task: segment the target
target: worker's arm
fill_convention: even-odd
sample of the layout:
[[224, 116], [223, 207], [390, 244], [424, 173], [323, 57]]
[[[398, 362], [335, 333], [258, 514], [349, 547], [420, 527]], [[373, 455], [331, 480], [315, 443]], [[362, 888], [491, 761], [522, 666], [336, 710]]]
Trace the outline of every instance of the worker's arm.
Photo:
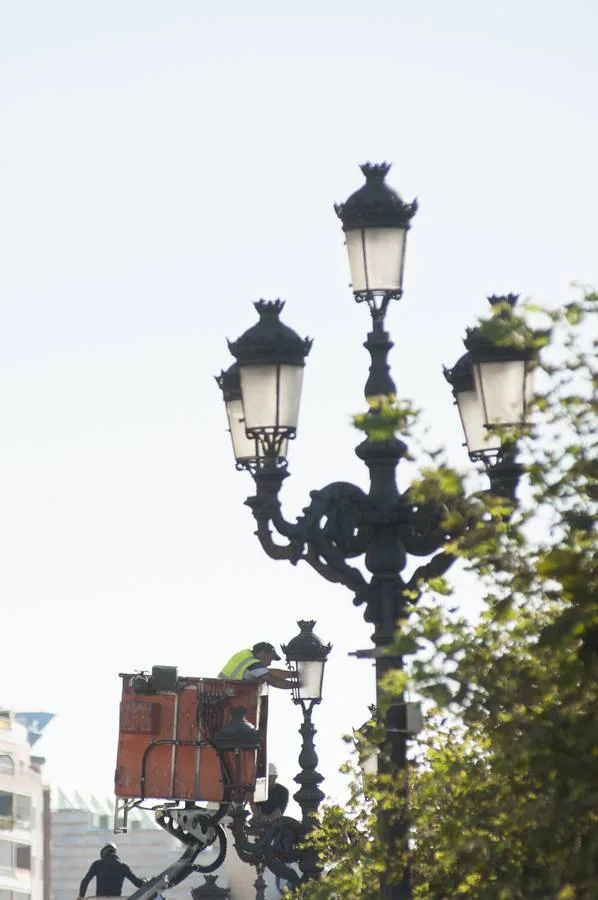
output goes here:
[[289, 690], [296, 686], [296, 681], [288, 680], [270, 671], [269, 671], [264, 680], [270, 685], [277, 688]]
[[145, 883], [143, 879], [138, 878], [131, 870], [128, 865], [124, 865], [124, 870], [123, 868], [124, 875], [127, 879], [133, 883], [137, 887], [141, 887]]
[[268, 670], [269, 673], [287, 679], [296, 679], [296, 673], [292, 671], [285, 669], [271, 668], [271, 666]]
[[82, 880], [79, 891], [79, 900], [85, 897], [85, 894], [90, 882], [96, 875], [96, 860], [90, 867], [87, 873]]

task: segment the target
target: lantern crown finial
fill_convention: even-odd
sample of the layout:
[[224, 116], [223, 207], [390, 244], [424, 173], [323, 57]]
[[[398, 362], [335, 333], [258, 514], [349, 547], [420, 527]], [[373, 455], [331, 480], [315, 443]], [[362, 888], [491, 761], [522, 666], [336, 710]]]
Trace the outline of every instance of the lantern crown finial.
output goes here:
[[279, 318], [281, 312], [285, 305], [285, 301], [278, 299], [270, 301], [264, 299], [260, 299], [253, 304], [261, 319], [262, 317], [271, 316], [275, 318]]
[[383, 181], [390, 170], [392, 164], [387, 162], [382, 162], [377, 164], [369, 162], [360, 165], [360, 169], [366, 178], [366, 181], [377, 180]]

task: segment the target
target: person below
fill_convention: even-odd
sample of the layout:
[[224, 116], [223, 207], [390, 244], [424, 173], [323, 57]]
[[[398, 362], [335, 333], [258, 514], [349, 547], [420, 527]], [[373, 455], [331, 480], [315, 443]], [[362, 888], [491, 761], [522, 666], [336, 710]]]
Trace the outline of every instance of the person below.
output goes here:
[[117, 897], [121, 896], [123, 884], [125, 877], [137, 887], [141, 887], [145, 882], [136, 876], [126, 864], [122, 862], [118, 856], [116, 845], [110, 842], [103, 847], [100, 853], [100, 858], [94, 861], [80, 884], [78, 900], [82, 900], [92, 879], [96, 877], [96, 897]]

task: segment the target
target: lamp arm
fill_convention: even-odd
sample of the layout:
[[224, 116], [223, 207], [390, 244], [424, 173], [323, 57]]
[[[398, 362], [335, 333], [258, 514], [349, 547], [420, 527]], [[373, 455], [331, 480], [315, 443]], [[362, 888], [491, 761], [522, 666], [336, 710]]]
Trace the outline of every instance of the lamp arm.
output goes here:
[[[294, 524], [284, 519], [278, 495], [287, 471], [283, 469], [265, 465], [253, 473], [256, 484], [256, 495], [245, 501], [252, 511], [258, 527], [256, 534], [265, 552], [273, 559], [286, 559], [294, 565], [302, 559], [329, 581], [343, 584], [355, 593], [363, 591], [367, 584], [366, 579], [356, 567], [347, 564], [347, 560], [362, 555], [367, 549], [370, 534], [369, 527], [363, 523], [363, 513], [368, 504], [367, 495], [359, 488], [347, 482], [335, 482], [310, 493], [311, 501]], [[272, 528], [289, 542], [285, 545], [277, 544], [272, 537]]]
[[342, 565], [342, 571], [339, 571], [339, 567], [333, 567], [320, 559], [315, 549], [310, 547], [306, 552], [305, 559], [322, 577], [333, 583], [341, 583], [357, 594], [358, 594], [366, 588], [368, 583], [362, 574], [357, 568], [350, 566], [346, 563]]

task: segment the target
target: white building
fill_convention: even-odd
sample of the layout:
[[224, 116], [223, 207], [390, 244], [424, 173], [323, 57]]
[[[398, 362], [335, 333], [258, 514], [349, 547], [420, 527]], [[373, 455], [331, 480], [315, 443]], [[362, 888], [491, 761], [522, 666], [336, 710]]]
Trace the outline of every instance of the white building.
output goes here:
[[[115, 842], [121, 858], [138, 877], [153, 877], [181, 856], [184, 846], [156, 825], [151, 812], [135, 810], [129, 814], [128, 834], [113, 834], [114, 803], [111, 797], [103, 801], [82, 792], [53, 789], [51, 799], [51, 885], [50, 900], [76, 900], [80, 883], [92, 861], [98, 858], [102, 846], [108, 842]], [[228, 839], [228, 851], [224, 864], [212, 874], [218, 875], [217, 886], [231, 889], [230, 900], [252, 900], [255, 896], [256, 869], [241, 862], [234, 850], [232, 836], [225, 825]], [[163, 893], [165, 900], [190, 900], [192, 888], [204, 884], [203, 874], [193, 873], [178, 886]], [[271, 873], [265, 872], [268, 887], [266, 893], [267, 900], [273, 900], [282, 896]], [[209, 848], [198, 857], [197, 862], [208, 863], [214, 858], [216, 850]], [[135, 889], [128, 881], [123, 886], [123, 896], [129, 896]], [[95, 892], [95, 881], [91, 881], [86, 897], [92, 897]]]
[[48, 864], [47, 855], [44, 851], [44, 792], [41, 768], [43, 761], [38, 757], [32, 756], [26, 728], [16, 722], [12, 713], [6, 710], [0, 710], [0, 900], [47, 900], [44, 894], [44, 858]]
[[[92, 862], [97, 859], [104, 844], [114, 842], [121, 858], [138, 877], [153, 877], [180, 857], [184, 849], [183, 845], [156, 824], [151, 812], [135, 810], [129, 814], [128, 832], [124, 834], [113, 834], [114, 804], [112, 798], [102, 801], [81, 792], [54, 789], [52, 793], [51, 832], [51, 900], [74, 900], [78, 896], [80, 883]], [[165, 896], [168, 900], [189, 900], [191, 887], [203, 883], [203, 877], [198, 874], [189, 877], [178, 886], [168, 890]], [[215, 851], [207, 849], [198, 861], [205, 863], [214, 858]], [[129, 896], [136, 888], [127, 880], [123, 886], [123, 896]], [[95, 879], [88, 888], [87, 897], [95, 895]], [[221, 874], [218, 883], [226, 886], [225, 873]]]

